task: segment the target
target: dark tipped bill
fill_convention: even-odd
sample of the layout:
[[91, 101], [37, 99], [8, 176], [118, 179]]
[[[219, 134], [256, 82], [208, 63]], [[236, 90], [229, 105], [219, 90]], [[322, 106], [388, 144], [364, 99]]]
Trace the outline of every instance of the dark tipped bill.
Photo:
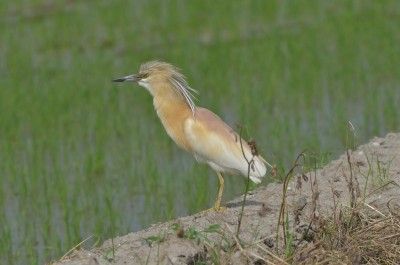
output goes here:
[[131, 82], [135, 82], [139, 81], [139, 77], [138, 79], [137, 75], [133, 74], [135, 75], [131, 75], [119, 78], [113, 79], [112, 82], [123, 82], [127, 81]]
[[112, 82], [123, 82], [127, 80], [124, 78], [116, 78], [118, 79], [113, 79]]

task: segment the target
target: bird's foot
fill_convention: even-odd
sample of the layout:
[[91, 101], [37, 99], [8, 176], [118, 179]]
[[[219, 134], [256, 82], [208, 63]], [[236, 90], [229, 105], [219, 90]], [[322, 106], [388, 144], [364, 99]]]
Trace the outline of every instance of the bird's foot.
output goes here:
[[220, 206], [219, 208], [213, 207], [203, 211], [205, 212], [203, 213], [209, 214], [219, 212], [225, 211], [227, 208], [228, 207], [224, 207]]
[[225, 207], [221, 206], [220, 200], [219, 200], [215, 203], [214, 207], [209, 210], [214, 210], [215, 212], [219, 212], [223, 211], [227, 209], [227, 207]]
[[218, 208], [214, 208], [216, 207], [212, 208], [215, 212], [219, 212], [224, 211], [229, 208], [221, 206]]

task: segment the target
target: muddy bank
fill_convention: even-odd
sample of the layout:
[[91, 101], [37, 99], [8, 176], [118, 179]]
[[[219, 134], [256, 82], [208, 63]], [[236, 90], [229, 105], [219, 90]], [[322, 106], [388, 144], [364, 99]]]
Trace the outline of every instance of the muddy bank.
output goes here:
[[[147, 229], [111, 240], [107, 240], [100, 248], [85, 250], [77, 248], [66, 257], [54, 264], [82, 265], [95, 264], [195, 264], [201, 262], [209, 264], [217, 262], [224, 264], [243, 264], [247, 262], [255, 264], [265, 264], [265, 260], [275, 264], [283, 263], [285, 240], [282, 235], [282, 222], [279, 222], [284, 191], [284, 184], [270, 184], [249, 193], [244, 211], [239, 236], [235, 236], [243, 198], [240, 197], [226, 204], [228, 208], [224, 211], [216, 213], [201, 212], [191, 216], [183, 217], [164, 223], [154, 225]], [[400, 209], [400, 133], [390, 133], [384, 138], [374, 138], [367, 143], [329, 163], [321, 169], [292, 176], [285, 193], [285, 211], [283, 220], [287, 221], [287, 229], [291, 236], [286, 233], [286, 240], [290, 240], [293, 248], [304, 249], [318, 240], [317, 231], [340, 209], [345, 210], [356, 204], [366, 210], [362, 213], [370, 215], [390, 215], [393, 209]]]

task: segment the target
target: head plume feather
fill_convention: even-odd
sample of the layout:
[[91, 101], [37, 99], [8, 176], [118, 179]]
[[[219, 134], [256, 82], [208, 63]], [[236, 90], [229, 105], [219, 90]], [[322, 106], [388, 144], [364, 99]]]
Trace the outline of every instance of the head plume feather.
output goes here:
[[197, 97], [193, 96], [193, 92], [194, 93], [198, 94], [197, 90], [190, 87], [187, 82], [184, 75], [180, 73], [180, 69], [170, 64], [165, 62], [155, 61], [150, 61], [141, 65], [140, 72], [145, 72], [150, 74], [154, 71], [165, 73], [172, 85], [175, 90], [178, 94], [182, 95], [189, 106], [192, 112], [193, 116], [195, 115], [196, 107], [193, 101]]

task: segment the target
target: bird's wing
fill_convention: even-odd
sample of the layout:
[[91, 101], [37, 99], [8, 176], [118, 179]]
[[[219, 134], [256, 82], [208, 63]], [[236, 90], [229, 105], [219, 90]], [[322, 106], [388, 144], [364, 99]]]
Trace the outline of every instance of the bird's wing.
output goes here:
[[185, 120], [184, 129], [184, 133], [193, 153], [197, 159], [203, 161], [208, 164], [215, 170], [220, 172], [239, 173], [245, 176], [248, 174], [248, 161], [254, 160], [250, 169], [250, 178], [257, 183], [262, 182], [259, 178], [264, 176], [266, 172], [266, 167], [260, 158], [251, 154], [250, 148], [246, 142], [239, 137], [239, 135], [216, 115], [207, 109], [201, 108], [197, 108], [195, 117], [189, 117]]

